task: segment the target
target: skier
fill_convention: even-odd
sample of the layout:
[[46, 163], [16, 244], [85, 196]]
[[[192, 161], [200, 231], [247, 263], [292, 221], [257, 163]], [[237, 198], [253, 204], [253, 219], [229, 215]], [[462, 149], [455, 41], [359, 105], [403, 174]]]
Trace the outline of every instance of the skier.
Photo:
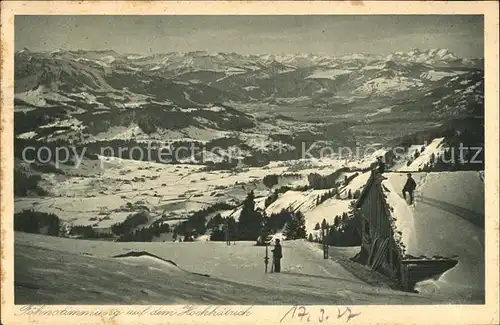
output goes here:
[[408, 192], [410, 197], [410, 206], [413, 202], [414, 195], [413, 194], [413, 193], [416, 187], [416, 183], [414, 179], [412, 177], [411, 173], [408, 173], [407, 176], [408, 177], [406, 182], [403, 188], [402, 193], [405, 200], [406, 200], [406, 192]]
[[281, 268], [280, 259], [281, 261], [282, 255], [282, 248], [280, 244], [280, 240], [276, 238], [275, 242], [275, 246], [273, 250], [272, 249], [273, 257], [274, 271], [277, 273], [279, 273]]

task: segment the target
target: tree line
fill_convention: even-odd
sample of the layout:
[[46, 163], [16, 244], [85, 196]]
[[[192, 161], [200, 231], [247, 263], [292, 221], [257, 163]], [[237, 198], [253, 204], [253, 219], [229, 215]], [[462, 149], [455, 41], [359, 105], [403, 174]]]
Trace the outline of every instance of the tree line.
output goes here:
[[243, 202], [239, 216], [238, 221], [232, 216], [224, 218], [219, 214], [215, 216], [207, 223], [207, 227], [210, 232], [210, 241], [217, 241], [234, 240], [253, 241], [262, 244], [277, 232], [283, 229], [283, 234], [286, 239], [293, 239], [306, 238], [305, 217], [300, 211], [283, 210], [278, 213], [267, 215], [264, 210], [255, 207], [255, 199], [254, 192], [250, 191]]
[[31, 233], [44, 234], [52, 236], [59, 236], [61, 232], [61, 221], [55, 214], [49, 213], [40, 212], [32, 210], [24, 210], [14, 215], [14, 231], [21, 231]]
[[359, 232], [360, 227], [359, 220], [354, 213], [354, 209], [355, 203], [352, 203], [348, 212], [344, 212], [340, 215], [335, 216], [333, 220], [333, 224], [329, 224], [324, 218], [321, 224], [317, 223], [314, 228], [314, 230], [321, 230], [321, 236], [314, 238], [311, 232], [307, 239], [312, 242], [321, 242], [331, 246], [359, 246], [361, 243], [361, 236]]

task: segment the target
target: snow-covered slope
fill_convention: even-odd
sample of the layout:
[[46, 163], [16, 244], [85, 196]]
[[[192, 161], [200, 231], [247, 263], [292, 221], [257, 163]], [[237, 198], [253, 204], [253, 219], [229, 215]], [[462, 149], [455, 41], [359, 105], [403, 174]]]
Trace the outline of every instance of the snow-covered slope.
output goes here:
[[334, 69], [330, 70], [318, 70], [313, 72], [315, 73], [305, 78], [308, 79], [329, 79], [333, 80], [337, 79], [337, 77], [350, 74], [352, 72], [351, 70], [337, 69]]
[[[427, 145], [425, 144], [411, 148], [408, 153], [412, 162], [408, 165], [406, 164], [396, 169], [399, 171], [421, 171], [426, 165], [430, 165], [433, 161], [437, 161], [437, 159], [440, 159], [443, 152], [444, 147], [443, 143], [446, 138], [439, 138], [431, 140], [433, 141]], [[418, 153], [418, 157], [414, 158], [417, 151]], [[424, 148], [423, 152], [420, 148]]]
[[[361, 281], [333, 260], [323, 260], [319, 248], [305, 241], [288, 241], [283, 244], [282, 274], [265, 274], [263, 260], [265, 249], [246, 242], [239, 242], [235, 245], [228, 246], [220, 242], [162, 243], [122, 243], [75, 240], [21, 233], [15, 233], [15, 304], [180, 304], [293, 304], [297, 302], [315, 304], [320, 304], [326, 301], [336, 304], [431, 304], [446, 301], [446, 297], [431, 295], [420, 295], [402, 292], [371, 285]], [[132, 253], [143, 257], [127, 257], [113, 258], [113, 256]], [[335, 254], [333, 247], [330, 254]]]
[[424, 85], [419, 79], [410, 78], [406, 77], [391, 77], [389, 78], [380, 77], [369, 80], [359, 87], [355, 89], [355, 93], [363, 95], [382, 94], [386, 95], [408, 91], [414, 88], [418, 88]]
[[388, 203], [393, 209], [393, 216], [396, 220], [397, 230], [402, 232], [402, 241], [406, 248], [406, 254], [416, 257], [425, 256], [430, 258], [434, 256], [449, 257], [458, 256], [458, 265], [444, 273], [439, 279], [426, 281], [416, 287], [422, 291], [441, 291], [461, 295], [472, 292], [479, 293], [484, 291], [484, 210], [485, 206], [484, 191], [484, 183], [479, 172], [473, 171], [458, 171], [456, 172], [422, 173], [413, 174], [417, 184], [415, 206], [408, 206], [402, 197], [401, 191], [406, 180], [406, 174], [392, 173], [383, 174], [388, 179], [382, 182], [387, 190], [386, 194]]
[[334, 218], [349, 210], [349, 205], [353, 200], [343, 200], [331, 198], [322, 203], [317, 206], [317, 198], [331, 190], [325, 189], [327, 190], [309, 190], [304, 192], [298, 191], [288, 191], [281, 195], [277, 200], [267, 207], [266, 212], [269, 215], [273, 213], [278, 213], [285, 208], [294, 211], [299, 211], [303, 213], [305, 217], [307, 233], [312, 233], [317, 222], [321, 224], [321, 223], [324, 218], [329, 224], [333, 224]]
[[348, 197], [348, 193], [354, 194], [355, 192], [359, 190], [361, 192], [364, 187], [367, 183], [371, 173], [371, 171], [366, 171], [368, 172], [358, 174], [358, 176], [357, 176], [350, 181], [348, 185], [343, 187], [339, 189], [339, 194], [340, 198], [345, 199], [349, 198]]
[[[242, 210], [242, 206], [232, 210], [227, 210], [223, 211], [220, 213], [222, 217], [226, 218], [227, 217], [231, 217], [235, 219], [235, 221], [239, 221], [239, 218]], [[266, 197], [255, 198], [255, 208], [258, 209], [265, 210], [265, 205], [264, 207]]]
[[267, 207], [266, 211], [268, 214], [277, 213], [284, 209], [288, 209], [293, 211], [298, 210], [303, 211], [308, 210], [312, 208], [316, 205], [316, 200], [318, 196], [328, 192], [328, 190], [309, 190], [307, 191], [288, 191], [281, 195], [278, 200], [277, 200]]
[[453, 77], [462, 74], [467, 73], [464, 71], [438, 71], [430, 70], [430, 71], [423, 73], [422, 73], [421, 77], [428, 80], [435, 81], [440, 80], [447, 77]]
[[328, 224], [332, 225], [336, 216], [341, 216], [345, 212], [349, 212], [349, 206], [353, 200], [342, 200], [331, 198], [317, 206], [312, 209], [305, 211], [306, 229], [307, 233], [313, 233], [314, 228], [317, 223], [321, 224], [324, 218]]

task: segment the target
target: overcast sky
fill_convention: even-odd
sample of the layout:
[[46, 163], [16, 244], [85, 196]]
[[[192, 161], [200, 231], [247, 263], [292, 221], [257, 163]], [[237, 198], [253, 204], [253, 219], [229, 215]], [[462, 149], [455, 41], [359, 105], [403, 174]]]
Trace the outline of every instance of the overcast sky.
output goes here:
[[413, 49], [446, 48], [462, 57], [483, 57], [483, 16], [436, 15], [416, 16], [395, 15], [385, 16], [228, 16], [82, 16], [17, 16], [15, 22], [15, 44], [16, 50], [27, 48], [33, 51], [48, 51], [56, 49], [112, 49], [118, 52], [144, 54], [166, 52], [184, 52], [201, 50], [213, 52], [266, 53], [294, 53], [305, 52], [338, 55], [357, 53], [387, 54], [398, 51], [407, 51]]

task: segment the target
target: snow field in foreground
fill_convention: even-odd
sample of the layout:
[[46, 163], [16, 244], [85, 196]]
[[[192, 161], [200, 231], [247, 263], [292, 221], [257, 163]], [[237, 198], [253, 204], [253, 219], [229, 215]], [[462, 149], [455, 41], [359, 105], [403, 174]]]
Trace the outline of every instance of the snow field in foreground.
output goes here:
[[[420, 295], [402, 292], [370, 285], [357, 278], [333, 260], [322, 260], [320, 249], [313, 244], [305, 241], [284, 241], [283, 246], [282, 274], [264, 273], [265, 248], [255, 246], [249, 242], [239, 242], [228, 247], [222, 242], [167, 243], [123, 243], [76, 240], [21, 233], [15, 233], [16, 292], [16, 303], [116, 303], [139, 304], [147, 303], [166, 304], [200, 303], [221, 304], [292, 304], [296, 303], [331, 304], [428, 304], [437, 303], [447, 298], [436, 295]], [[144, 251], [175, 262], [180, 269], [141, 258], [114, 258], [110, 257], [133, 251]], [[72, 290], [67, 290], [67, 286], [71, 286]]]

